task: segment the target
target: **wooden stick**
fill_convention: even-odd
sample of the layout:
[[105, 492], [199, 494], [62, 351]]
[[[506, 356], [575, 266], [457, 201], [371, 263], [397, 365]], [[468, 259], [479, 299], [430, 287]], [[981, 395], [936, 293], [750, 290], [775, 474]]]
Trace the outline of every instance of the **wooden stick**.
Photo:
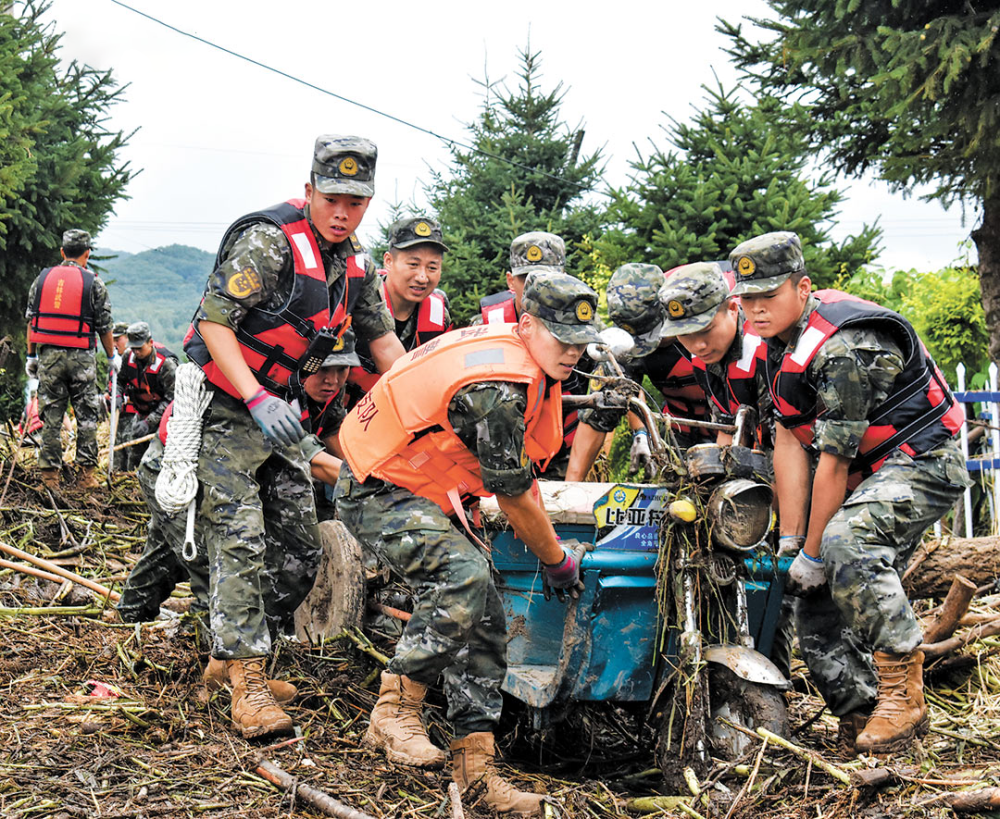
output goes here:
[[451, 819], [465, 819], [465, 815], [458, 786], [456, 782], [452, 781], [448, 787], [448, 794], [451, 806]]
[[760, 737], [768, 740], [772, 743], [788, 750], [803, 759], [809, 761], [846, 785], [850, 786], [851, 782], [850, 777], [844, 770], [828, 762], [817, 753], [804, 749], [764, 728], [760, 727], [755, 730]]
[[142, 437], [138, 438], [116, 445], [111, 449], [112, 453], [130, 447], [145, 443], [150, 441], [158, 435], [158, 432], [154, 432]]
[[934, 623], [924, 631], [924, 643], [931, 644], [936, 643], [951, 637], [957, 628], [960, 620], [967, 612], [977, 588], [975, 583], [968, 580], [961, 575], [955, 575], [950, 589]]
[[62, 584], [66, 579], [56, 575], [42, 570], [34, 566], [19, 564], [2, 559], [0, 559], [0, 568], [10, 569], [25, 574], [49, 581]]
[[1000, 634], [1000, 617], [974, 627], [963, 635], [955, 635], [943, 641], [931, 644], [923, 644], [918, 648], [924, 652], [925, 660], [948, 654], [982, 638]]
[[369, 608], [404, 622], [408, 622], [412, 617], [411, 613], [371, 600], [367, 603]]
[[297, 778], [292, 776], [267, 759], [262, 759], [257, 762], [256, 773], [270, 782], [286, 791], [295, 790], [296, 795], [325, 814], [340, 819], [376, 819], [369, 814], [357, 811], [320, 790], [302, 783], [297, 783]]
[[113, 602], [117, 602], [120, 598], [120, 594], [102, 585], [73, 573], [51, 562], [30, 554], [0, 541], [0, 551], [29, 563], [97, 593]]

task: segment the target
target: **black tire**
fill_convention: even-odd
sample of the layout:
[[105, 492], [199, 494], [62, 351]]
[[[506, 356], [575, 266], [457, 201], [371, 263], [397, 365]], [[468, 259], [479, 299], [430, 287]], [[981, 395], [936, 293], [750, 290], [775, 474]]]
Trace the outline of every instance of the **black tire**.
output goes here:
[[361, 544], [352, 536], [342, 522], [330, 520], [319, 523], [322, 547], [322, 553], [315, 583], [309, 594], [295, 612], [295, 632], [300, 640], [317, 643], [335, 636], [345, 629], [360, 627], [365, 610], [366, 586]]
[[708, 736], [713, 756], [732, 761], [742, 755], [753, 742], [752, 738], [722, 721], [727, 720], [752, 732], [759, 728], [764, 728], [780, 736], [787, 737], [789, 728], [786, 700], [782, 692], [772, 686], [747, 681], [739, 677], [727, 667], [713, 663], [709, 665], [710, 709]]

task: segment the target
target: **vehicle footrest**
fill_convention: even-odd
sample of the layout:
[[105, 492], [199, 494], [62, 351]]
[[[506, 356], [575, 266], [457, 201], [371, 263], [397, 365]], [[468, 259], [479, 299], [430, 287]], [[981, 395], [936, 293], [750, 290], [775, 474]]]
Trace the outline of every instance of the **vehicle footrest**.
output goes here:
[[506, 677], [502, 687], [505, 691], [531, 706], [541, 708], [548, 706], [553, 700], [558, 690], [561, 677], [558, 665], [546, 665], [523, 664], [508, 666]]

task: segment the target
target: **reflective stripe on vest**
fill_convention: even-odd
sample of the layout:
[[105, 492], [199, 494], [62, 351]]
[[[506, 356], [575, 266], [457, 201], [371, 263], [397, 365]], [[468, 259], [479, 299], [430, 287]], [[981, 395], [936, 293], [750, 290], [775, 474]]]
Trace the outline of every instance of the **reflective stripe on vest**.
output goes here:
[[707, 397], [723, 416], [733, 417], [741, 405], [758, 406], [758, 398], [755, 380], [758, 366], [763, 367], [767, 348], [763, 338], [748, 331], [745, 322], [741, 331], [737, 337], [741, 345], [740, 358], [727, 364], [725, 379], [716, 373], [707, 369], [705, 362], [696, 356], [691, 359], [695, 376]]
[[[268, 222], [279, 227], [285, 235], [292, 250], [295, 276], [291, 292], [285, 304], [275, 312], [251, 309], [237, 329], [236, 334], [244, 359], [261, 385], [280, 397], [287, 397], [289, 379], [317, 330], [340, 325], [352, 311], [365, 276], [366, 254], [358, 254], [347, 259], [346, 274], [335, 283], [337, 290], [331, 294], [327, 286], [323, 259], [309, 223], [304, 214], [305, 200], [290, 201], [244, 217], [227, 229], [216, 258], [216, 269], [222, 264], [229, 239], [254, 223]], [[200, 365], [211, 384], [238, 398], [239, 394], [213, 362], [206, 346], [198, 333], [196, 318], [185, 339], [185, 349], [191, 359]]]
[[448, 419], [448, 404], [457, 391], [471, 384], [494, 381], [520, 382], [527, 387], [524, 448], [526, 457], [543, 467], [559, 451], [562, 441], [561, 383], [548, 388], [545, 375], [528, 353], [511, 324], [471, 327], [447, 333], [401, 357], [347, 416], [340, 429], [340, 442], [354, 476], [361, 482], [371, 475], [405, 488], [438, 504], [447, 514], [460, 514], [455, 498], [490, 494], [483, 486], [478, 459], [455, 434]]
[[165, 396], [165, 390], [159, 375], [166, 358], [154, 346], [154, 362], [147, 367], [141, 369], [134, 349], [128, 350], [123, 364], [123, 373], [126, 384], [126, 397], [127, 402], [123, 408], [127, 414], [148, 415]]
[[852, 490], [865, 478], [877, 471], [887, 457], [897, 448], [910, 455], [919, 455], [945, 443], [959, 430], [964, 419], [961, 406], [955, 402], [944, 379], [910, 324], [902, 316], [881, 306], [835, 290], [822, 290], [814, 293], [820, 304], [812, 313], [794, 348], [785, 352], [779, 365], [769, 357], [765, 359], [768, 384], [779, 420], [804, 444], [812, 445], [817, 414], [817, 389], [808, 376], [808, 366], [824, 343], [836, 332], [848, 326], [862, 325], [886, 332], [901, 346], [904, 357], [903, 370], [895, 379], [892, 390], [883, 403], [872, 409], [867, 419], [869, 426], [862, 438], [857, 455], [851, 463], [848, 485]]
[[91, 293], [95, 276], [92, 272], [73, 265], [63, 265], [44, 269], [40, 275], [32, 310], [27, 339], [35, 344], [81, 349], [92, 349], [95, 345]]

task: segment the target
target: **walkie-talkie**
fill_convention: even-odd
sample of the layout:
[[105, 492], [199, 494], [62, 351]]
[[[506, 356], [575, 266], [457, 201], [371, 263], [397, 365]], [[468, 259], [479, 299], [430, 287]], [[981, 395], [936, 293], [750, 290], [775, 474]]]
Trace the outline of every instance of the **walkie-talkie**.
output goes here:
[[337, 347], [338, 343], [342, 344], [339, 337], [331, 333], [324, 328], [317, 331], [311, 340], [306, 351], [299, 359], [298, 366], [300, 372], [310, 375], [316, 373], [322, 366], [323, 362], [332, 351]]

